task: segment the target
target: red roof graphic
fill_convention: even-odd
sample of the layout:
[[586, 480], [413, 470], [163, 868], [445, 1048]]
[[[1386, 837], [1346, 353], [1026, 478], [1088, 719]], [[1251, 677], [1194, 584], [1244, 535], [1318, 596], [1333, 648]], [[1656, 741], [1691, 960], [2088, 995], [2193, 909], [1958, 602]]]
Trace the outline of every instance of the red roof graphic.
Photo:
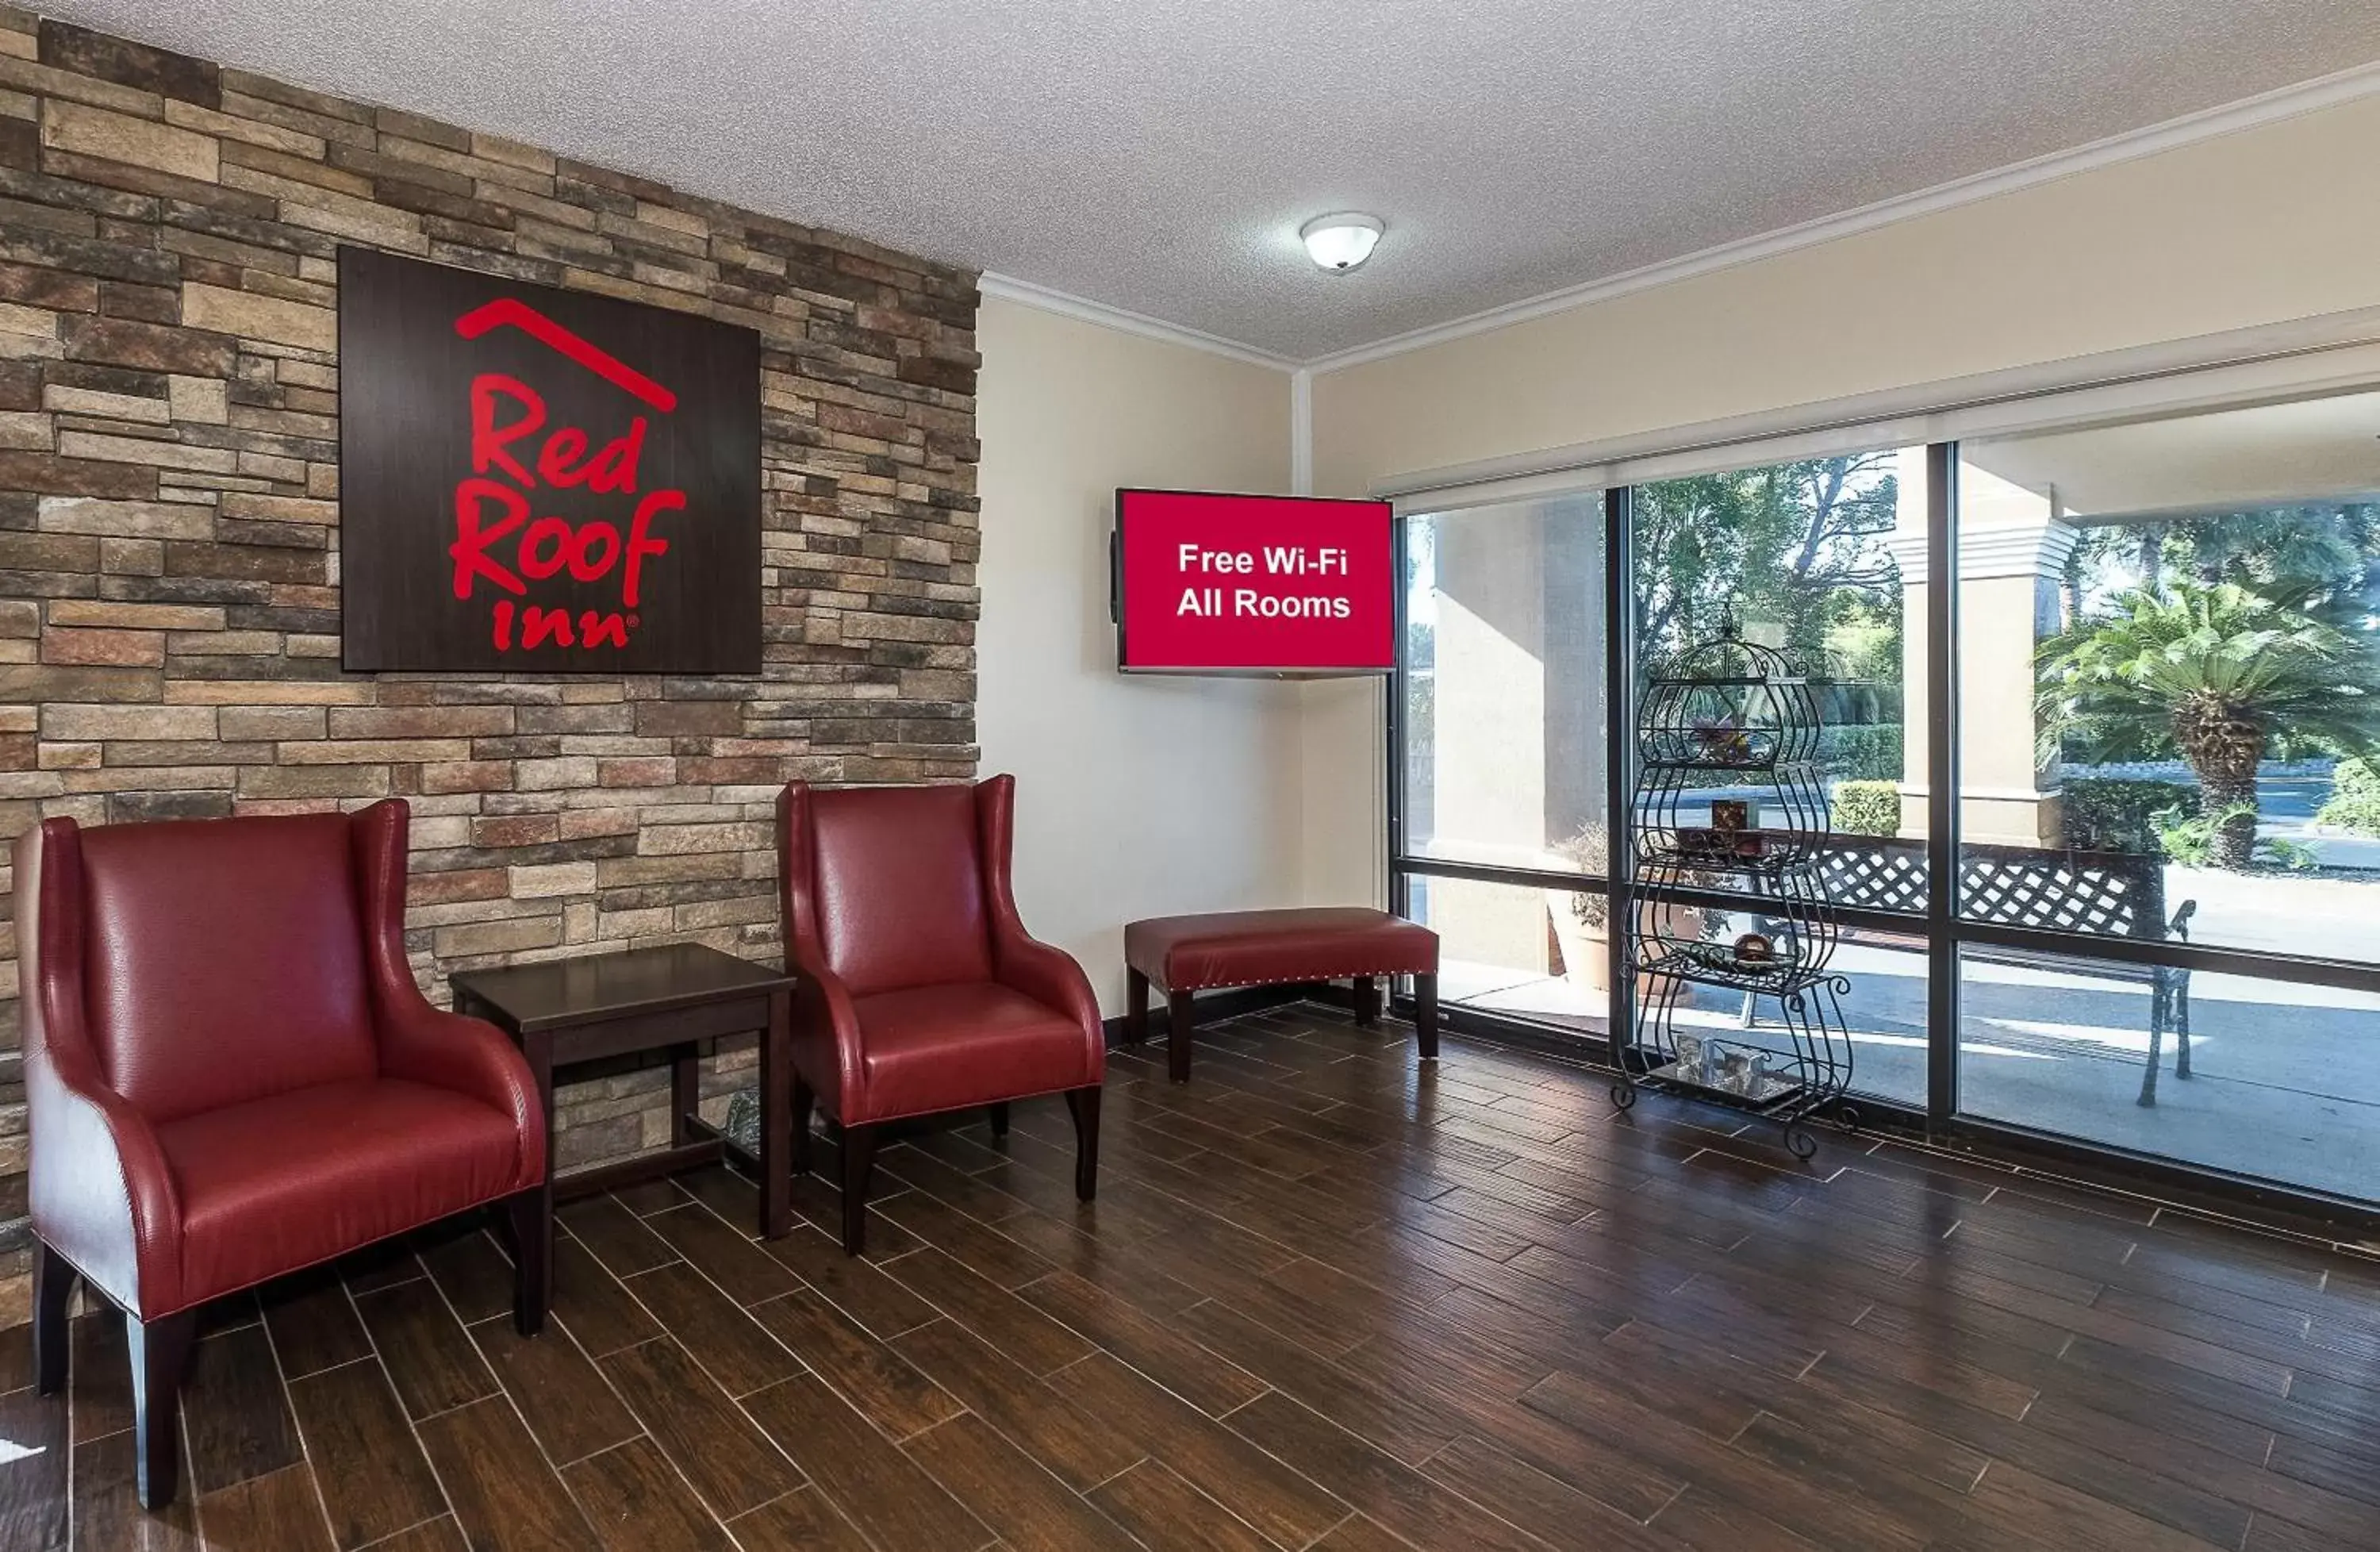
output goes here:
[[455, 320], [456, 333], [467, 340], [475, 340], [500, 327], [514, 327], [662, 412], [668, 413], [676, 408], [677, 397], [674, 393], [516, 298], [503, 297], [473, 309]]

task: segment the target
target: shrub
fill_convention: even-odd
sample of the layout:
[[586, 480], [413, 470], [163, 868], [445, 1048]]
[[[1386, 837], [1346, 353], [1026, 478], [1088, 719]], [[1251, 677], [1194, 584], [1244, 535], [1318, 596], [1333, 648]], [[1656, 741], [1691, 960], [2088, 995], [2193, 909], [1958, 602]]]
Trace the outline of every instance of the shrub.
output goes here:
[[2312, 871], [2319, 866], [2319, 857], [2311, 847], [2284, 838], [2271, 837], [2259, 842], [2259, 855], [2272, 865], [2292, 871]]
[[2151, 818], [2161, 848], [2169, 859], [2185, 867], [2207, 867], [2216, 863], [2216, 840], [2225, 826], [2243, 814], [2253, 815], [2253, 805], [2234, 804], [2213, 815], [2177, 805], [2157, 810]]
[[2155, 815], [2189, 802], [2192, 795], [2190, 788], [2171, 782], [2115, 778], [2085, 778], [2068, 781], [2063, 786], [2061, 806], [2063, 843], [2072, 849], [2152, 855], [2166, 848]]
[[1895, 723], [1828, 725], [1820, 730], [1817, 753], [1821, 765], [1830, 777], [1857, 782], [1898, 781], [1903, 770], [1903, 729]]
[[[1571, 836], [1555, 846], [1554, 851], [1586, 873], [1597, 877], [1609, 877], [1609, 836], [1605, 826], [1599, 821], [1588, 820]], [[1571, 896], [1571, 907], [1577, 919], [1589, 928], [1601, 928], [1608, 918], [1609, 898], [1600, 892], [1579, 891]]]
[[2365, 835], [2380, 835], [2380, 770], [2366, 758], [2339, 760], [2334, 770], [2332, 792], [2315, 817], [2318, 823]]
[[1872, 836], [1892, 836], [1900, 828], [1900, 799], [1898, 782], [1890, 780], [1851, 780], [1837, 782], [1833, 788], [1831, 806], [1833, 827], [1839, 833]]
[[[2212, 815], [2177, 806], [2160, 810], [2151, 817], [2163, 850], [2173, 862], [2189, 867], [2224, 867], [2216, 843], [2225, 827], [2242, 820], [2252, 820], [2258, 812], [2254, 805], [2239, 801]], [[2256, 843], [2252, 860], [2293, 871], [2309, 871], [2317, 866], [2316, 855], [2308, 847], [2283, 838], [2265, 838]]]

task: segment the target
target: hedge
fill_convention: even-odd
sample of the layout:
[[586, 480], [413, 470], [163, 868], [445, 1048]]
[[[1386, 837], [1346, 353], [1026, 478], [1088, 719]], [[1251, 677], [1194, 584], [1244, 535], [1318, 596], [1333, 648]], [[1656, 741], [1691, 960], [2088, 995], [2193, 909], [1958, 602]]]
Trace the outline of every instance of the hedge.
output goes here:
[[1842, 834], [1888, 837], [1897, 834], [1900, 827], [1900, 796], [1897, 780], [1852, 780], [1837, 782], [1833, 788], [1831, 806], [1833, 829]]
[[2195, 790], [2188, 785], [2165, 781], [2115, 778], [2078, 778], [2063, 782], [2061, 806], [2063, 843], [2072, 849], [2136, 854], [2155, 854], [2163, 850], [2155, 814], [2180, 805], [2187, 809], [2194, 806]]
[[1852, 781], [1897, 781], [1903, 772], [1903, 730], [1899, 724], [1840, 724], [1822, 727], [1816, 754], [1828, 776]]
[[2380, 835], [2380, 773], [2369, 758], [2340, 759], [2334, 770], [2332, 793], [2316, 815], [2316, 822], [2364, 835]]

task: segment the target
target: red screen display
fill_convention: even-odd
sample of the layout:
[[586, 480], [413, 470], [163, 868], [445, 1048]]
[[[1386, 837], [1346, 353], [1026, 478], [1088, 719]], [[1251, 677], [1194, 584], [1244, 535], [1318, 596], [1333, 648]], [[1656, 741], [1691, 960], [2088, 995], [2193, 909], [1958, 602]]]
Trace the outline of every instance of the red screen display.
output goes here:
[[1121, 664], [1125, 671], [1347, 673], [1382, 672], [1394, 666], [1392, 509], [1384, 502], [1124, 490], [1118, 492]]

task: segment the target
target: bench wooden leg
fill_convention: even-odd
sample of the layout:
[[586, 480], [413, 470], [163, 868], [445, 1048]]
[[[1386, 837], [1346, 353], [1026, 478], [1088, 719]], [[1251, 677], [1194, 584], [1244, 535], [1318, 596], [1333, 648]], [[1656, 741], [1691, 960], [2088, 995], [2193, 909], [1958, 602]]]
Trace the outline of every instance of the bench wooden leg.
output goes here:
[[1438, 980], [1435, 973], [1415, 976], [1415, 1025], [1419, 1057], [1423, 1060], [1433, 1061], [1439, 1057], [1439, 1035]]
[[1359, 1027], [1369, 1027], [1377, 1024], [1381, 1012], [1380, 985], [1378, 979], [1370, 976], [1354, 976], [1354, 1021]]
[[1128, 969], [1128, 1000], [1125, 1028], [1126, 1043], [1136, 1046], [1145, 1044], [1148, 1038], [1150, 993], [1149, 978], [1138, 969]]
[[1175, 1083], [1187, 1083], [1190, 1077], [1193, 1017], [1193, 994], [1185, 989], [1169, 992], [1168, 1066], [1170, 1078]]

